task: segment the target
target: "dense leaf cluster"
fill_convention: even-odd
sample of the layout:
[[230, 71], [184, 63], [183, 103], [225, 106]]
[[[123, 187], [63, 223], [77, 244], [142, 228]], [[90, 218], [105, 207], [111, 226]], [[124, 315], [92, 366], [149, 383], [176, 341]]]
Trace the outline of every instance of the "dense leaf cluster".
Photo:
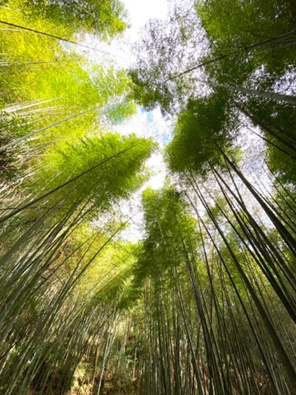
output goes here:
[[[136, 46], [137, 62], [129, 72], [104, 64], [95, 65], [70, 50], [72, 34], [97, 33], [104, 39], [121, 32], [125, 27], [123, 6], [118, 0], [10, 1], [0, 8], [0, 20], [12, 23], [0, 30], [0, 194], [0, 391], [2, 395], [104, 394], [166, 395], [193, 394], [240, 394], [293, 395], [296, 387], [295, 334], [296, 311], [295, 306], [296, 209], [295, 204], [295, 8], [290, 0], [253, 1], [217, 0], [171, 2], [168, 21], [149, 21]], [[128, 199], [150, 176], [145, 163], [157, 145], [150, 139], [116, 133], [113, 128], [136, 112], [135, 101], [149, 110], [160, 105], [163, 113], [173, 115], [174, 123], [171, 139], [164, 152], [170, 173], [162, 190], [147, 189], [142, 193], [143, 231], [140, 242], [126, 242], [121, 239], [122, 232], [133, 219], [124, 214]]]

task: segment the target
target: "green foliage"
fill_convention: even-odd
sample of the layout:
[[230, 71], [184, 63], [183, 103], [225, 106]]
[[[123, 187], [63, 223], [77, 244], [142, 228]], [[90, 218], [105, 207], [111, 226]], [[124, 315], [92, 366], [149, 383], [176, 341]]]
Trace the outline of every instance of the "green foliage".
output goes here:
[[[172, 93], [166, 84], [157, 84], [157, 76], [150, 73], [145, 70], [136, 69], [138, 70], [130, 70], [129, 75], [133, 82], [133, 87], [132, 85], [133, 92], [131, 96], [135, 101], [138, 104], [144, 107], [148, 111], [154, 110], [159, 103], [162, 109], [163, 114], [166, 112], [171, 113], [171, 104], [174, 98]], [[161, 73], [159, 69], [156, 73]]]
[[223, 158], [219, 149], [227, 151], [231, 145], [233, 134], [231, 133], [235, 121], [230, 113], [230, 108], [228, 104], [229, 96], [221, 90], [205, 98], [201, 99], [193, 99], [189, 101], [186, 110], [179, 115], [174, 131], [174, 137], [171, 143], [167, 147], [167, 156], [170, 168], [173, 172], [182, 172], [186, 170], [191, 170], [200, 174], [204, 175], [210, 170], [211, 166], [223, 166]]
[[137, 112], [137, 108], [134, 102], [130, 101], [126, 103], [111, 104], [113, 105], [108, 106], [104, 109], [104, 113], [107, 117], [107, 118], [111, 120], [112, 124], [116, 125], [120, 124], [129, 118]]
[[140, 282], [147, 277], [157, 278], [171, 272], [171, 269], [180, 265], [184, 260], [184, 256], [183, 243], [194, 249], [195, 242], [192, 236], [194, 230], [195, 220], [186, 213], [185, 204], [181, 201], [179, 193], [172, 188], [168, 188], [160, 191], [154, 191], [148, 188], [143, 194], [143, 200], [145, 227], [145, 237], [140, 252], [139, 250], [138, 261], [135, 267], [135, 280]]
[[[168, 113], [173, 114], [186, 104], [188, 93], [192, 88], [192, 82], [183, 78], [177, 79], [179, 73], [186, 69], [196, 65], [200, 56], [199, 51], [194, 50], [201, 44], [202, 39], [202, 35], [199, 28], [200, 23], [196, 14], [192, 9], [189, 3], [185, 2], [181, 2], [172, 6], [167, 19], [163, 20], [153, 19], [149, 20], [137, 42], [133, 48], [136, 55], [136, 63], [130, 68], [129, 73], [133, 81], [132, 92], [132, 96], [138, 104], [142, 105], [148, 110], [154, 109], [158, 104], [164, 114]], [[185, 49], [190, 48], [188, 53]]]
[[[124, 70], [117, 70], [112, 66], [94, 65], [63, 46], [58, 41], [51, 38], [18, 29], [0, 29], [1, 75], [0, 85], [2, 90], [0, 98], [1, 108], [1, 135], [2, 145], [12, 144], [10, 148], [1, 154], [3, 159], [1, 176], [11, 178], [22, 170], [35, 167], [50, 166], [51, 156], [55, 157], [57, 150], [61, 152], [70, 141], [75, 145], [81, 139], [96, 132], [99, 124], [106, 121], [113, 124], [117, 124], [123, 121], [134, 113], [135, 109], [133, 102], [127, 101], [126, 96], [129, 91], [131, 81]], [[23, 14], [18, 11], [19, 3], [15, 2], [12, 8], [0, 8], [0, 19], [7, 20], [17, 24], [51, 32], [56, 28], [56, 33], [62, 36], [66, 33], [65, 28], [54, 24], [54, 21], [37, 18], [30, 20], [28, 15]], [[26, 156], [26, 162], [21, 169], [19, 165], [22, 161], [22, 156], [18, 154], [19, 144], [13, 146], [13, 142], [22, 136], [23, 148], [32, 152]], [[43, 155], [42, 165], [38, 162], [40, 153]], [[42, 147], [42, 153], [37, 151]]]
[[[0, 110], [0, 147], [10, 143], [14, 139], [22, 136], [27, 134], [31, 129], [24, 119], [16, 115], [10, 115], [5, 112]], [[3, 151], [0, 151], [0, 180], [10, 180], [16, 178], [19, 174], [19, 170], [20, 164], [19, 158], [24, 151], [21, 149], [9, 148]]]
[[[219, 2], [215, 0], [206, 0], [196, 4], [196, 8], [200, 15], [210, 37], [215, 34], [214, 40], [219, 40], [218, 45], [223, 42], [226, 36], [234, 42], [240, 40], [239, 45], [248, 44], [252, 43], [255, 37], [269, 38], [271, 28], [273, 32], [273, 36], [277, 36], [293, 29], [293, 21], [295, 17], [295, 11], [290, 1], [276, 0], [271, 0], [268, 4], [263, 0], [244, 1], [234, 0], [223, 0]], [[247, 36], [248, 42], [243, 41]]]
[[[140, 58], [131, 73], [104, 65], [94, 66], [69, 50], [69, 46], [47, 37], [17, 29], [0, 29], [1, 86], [0, 143], [6, 145], [25, 137], [0, 153], [1, 201], [0, 344], [0, 392], [6, 395], [67, 393], [75, 376], [72, 392], [167, 394], [207, 393], [228, 394], [292, 394], [295, 384], [293, 348], [296, 329], [292, 328], [295, 257], [295, 187], [295, 167], [292, 161], [295, 152], [294, 113], [292, 106], [267, 100], [241, 98], [239, 88], [262, 89], [286, 89], [285, 82], [290, 79], [293, 89], [293, 75], [286, 72], [294, 66], [294, 33], [284, 38], [283, 34], [294, 29], [295, 13], [290, 1], [209, 1], [196, 5], [209, 36], [210, 47], [197, 54], [199, 22], [193, 8], [175, 8], [168, 22], [152, 21], [139, 49]], [[144, 164], [156, 145], [151, 140], [114, 133], [106, 125], [117, 125], [135, 113], [134, 100], [151, 109], [159, 102], [164, 112], [178, 112], [172, 143], [165, 150], [171, 171], [180, 174], [177, 187], [168, 186], [161, 191], [145, 190], [142, 198], [145, 228], [142, 239], [136, 245], [120, 241], [120, 233], [127, 225], [116, 210], [150, 175]], [[105, 39], [123, 30], [121, 3], [115, 0], [15, 1], [0, 9], [0, 19], [69, 38], [75, 32], [99, 32]], [[258, 125], [267, 140], [269, 165], [277, 177], [274, 196], [269, 184], [256, 189], [232, 160], [238, 125], [238, 108]], [[215, 57], [220, 58], [205, 66], [211, 93], [198, 97], [197, 73], [189, 74], [203, 61], [211, 61]], [[238, 93], [230, 95], [227, 85]], [[257, 45], [256, 39], [270, 42]]]
[[294, 128], [296, 120], [295, 107], [286, 103], [281, 103], [270, 101], [264, 101], [256, 99], [248, 100], [247, 109], [252, 117], [252, 121], [254, 125], [259, 126], [267, 142], [267, 161], [270, 168], [283, 183], [291, 183], [295, 185], [296, 181], [296, 134]]
[[135, 302], [139, 300], [143, 295], [143, 290], [148, 278], [154, 281], [160, 280], [164, 283], [169, 283], [171, 287], [173, 283], [168, 277], [171, 273], [172, 269], [177, 267], [184, 263], [184, 258], [183, 243], [191, 248], [195, 245], [195, 240], [191, 237], [194, 231], [195, 219], [187, 215], [185, 207], [180, 198], [180, 194], [171, 187], [159, 191], [155, 191], [149, 188], [144, 191], [142, 197], [144, 211], [145, 231], [144, 240], [135, 247], [134, 254], [136, 261], [133, 265], [132, 280], [127, 289], [127, 292], [120, 302], [120, 306], [124, 308], [131, 308]]
[[85, 0], [81, 1], [65, 0], [62, 2], [55, 0], [46, 1], [44, 0], [36, 0], [32, 1], [26, 0], [19, 4], [20, 10], [30, 18], [37, 19], [42, 18], [50, 21], [56, 25], [61, 25], [66, 26], [73, 33], [80, 31], [91, 33], [100, 33], [104, 38], [111, 37], [123, 32], [128, 25], [124, 20], [126, 16], [123, 4], [120, 0]]
[[50, 162], [45, 158], [47, 165], [41, 168], [36, 183], [41, 186], [46, 185], [46, 190], [52, 190], [74, 178], [80, 176], [77, 180], [61, 189], [59, 194], [53, 199], [57, 199], [59, 195], [66, 197], [69, 202], [86, 202], [90, 199], [94, 205], [102, 210], [109, 208], [115, 201], [121, 198], [127, 198], [131, 192], [137, 189], [147, 178], [144, 172], [140, 172], [143, 167], [143, 163], [150, 155], [153, 149], [154, 145], [151, 140], [139, 139], [134, 134], [126, 137], [113, 133], [108, 133], [100, 135], [82, 139], [75, 144], [64, 144], [63, 150], [57, 151], [55, 155], [51, 157]]
[[[60, 45], [59, 41], [51, 38], [18, 29], [8, 30], [3, 28], [0, 32], [0, 45], [1, 57], [4, 63], [1, 69], [1, 85], [3, 92], [10, 91], [6, 101], [20, 101], [50, 99], [59, 99], [58, 105], [67, 105], [68, 108], [81, 110], [94, 105], [103, 106], [125, 94], [131, 81], [124, 70], [115, 71], [113, 67], [106, 68], [105, 66], [89, 64], [85, 59], [70, 50], [75, 47], [66, 48]], [[59, 33], [61, 36], [65, 33], [60, 25], [55, 25], [53, 21], [45, 21], [39, 18], [32, 22], [28, 16], [17, 12], [17, 4], [12, 8], [0, 8], [0, 19], [9, 20], [16, 24], [25, 25], [32, 23], [32, 27], [39, 29], [44, 28], [49, 30], [55, 28], [60, 29]]]
[[[291, 1], [275, 0], [268, 1], [260, 0], [247, 1], [229, 0], [218, 1], [214, 0], [208, 0], [197, 3], [196, 9], [211, 43], [211, 57], [214, 58], [222, 55], [230, 54], [220, 62], [221, 71], [219, 74], [222, 81], [224, 71], [228, 77], [239, 83], [245, 80], [250, 73], [264, 63], [268, 73], [284, 74], [295, 58], [295, 49], [292, 44], [295, 43], [295, 34], [288, 38], [283, 35], [294, 31], [296, 20], [296, 13]], [[209, 67], [215, 74], [215, 64]]]

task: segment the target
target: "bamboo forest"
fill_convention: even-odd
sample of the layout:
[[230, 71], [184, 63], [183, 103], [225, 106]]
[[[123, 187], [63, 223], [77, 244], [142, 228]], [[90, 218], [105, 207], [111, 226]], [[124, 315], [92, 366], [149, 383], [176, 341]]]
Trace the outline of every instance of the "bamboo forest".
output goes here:
[[[134, 39], [126, 39], [133, 23], [125, 0], [0, 0], [0, 395], [294, 395], [296, 386], [296, 7], [295, 0], [166, 0], [167, 16], [147, 18]], [[155, 186], [151, 180], [158, 175], [163, 177], [162, 186]]]

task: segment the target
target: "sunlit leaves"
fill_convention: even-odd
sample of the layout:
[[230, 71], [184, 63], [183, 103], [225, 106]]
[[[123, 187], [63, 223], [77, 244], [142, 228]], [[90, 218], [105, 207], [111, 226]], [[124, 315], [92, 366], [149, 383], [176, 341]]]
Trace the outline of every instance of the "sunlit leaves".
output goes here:
[[[86, 200], [89, 197], [95, 201], [98, 206], [104, 208], [111, 205], [114, 198], [115, 199], [126, 197], [132, 191], [139, 187], [146, 178], [144, 174], [139, 173], [143, 165], [143, 161], [149, 157], [153, 146], [152, 142], [144, 139], [139, 139], [134, 135], [123, 137], [117, 134], [108, 133], [95, 137], [81, 139], [77, 144], [68, 144], [64, 145], [63, 149], [51, 157], [51, 161], [40, 173], [40, 183], [46, 180], [51, 180], [47, 188], [52, 189], [85, 172], [104, 161], [106, 162], [84, 175], [72, 185], [69, 185], [69, 198]], [[65, 190], [61, 194], [68, 194]]]
[[99, 33], [104, 38], [108, 38], [122, 32], [128, 25], [124, 20], [126, 16], [123, 4], [118, 0], [105, 0], [101, 1], [91, 0], [85, 0], [77, 2], [69, 0], [61, 2], [54, 0], [47, 1], [43, 0], [29, 1], [21, 1], [19, 5], [22, 12], [32, 19], [38, 19], [41, 17], [57, 25], [67, 26], [72, 34], [81, 31], [91, 33]]

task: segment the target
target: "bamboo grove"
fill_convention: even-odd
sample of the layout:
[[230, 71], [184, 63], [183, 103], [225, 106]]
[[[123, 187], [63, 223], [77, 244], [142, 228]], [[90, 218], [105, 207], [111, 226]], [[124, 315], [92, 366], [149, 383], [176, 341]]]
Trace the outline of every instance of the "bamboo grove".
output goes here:
[[[121, 394], [158, 395], [293, 394], [296, 388], [295, 321], [296, 204], [295, 199], [296, 168], [295, 97], [295, 8], [290, 0], [256, 0], [243, 2], [238, 0], [170, 1], [168, 19], [148, 21], [133, 49], [137, 59], [128, 71], [123, 69], [97, 44], [109, 43], [129, 26], [123, 4], [119, 0], [47, 1], [3, 0], [0, 4], [0, 232], [0, 393], [6, 395]], [[172, 135], [163, 152], [168, 170], [165, 185], [160, 191], [147, 188], [142, 194], [143, 230], [140, 241], [127, 241], [122, 235], [132, 220], [120, 210], [151, 176], [146, 161], [158, 147], [152, 138], [139, 137], [135, 129], [124, 135], [115, 130], [136, 113], [139, 105], [147, 111], [159, 106], [164, 116], [174, 123]]]

